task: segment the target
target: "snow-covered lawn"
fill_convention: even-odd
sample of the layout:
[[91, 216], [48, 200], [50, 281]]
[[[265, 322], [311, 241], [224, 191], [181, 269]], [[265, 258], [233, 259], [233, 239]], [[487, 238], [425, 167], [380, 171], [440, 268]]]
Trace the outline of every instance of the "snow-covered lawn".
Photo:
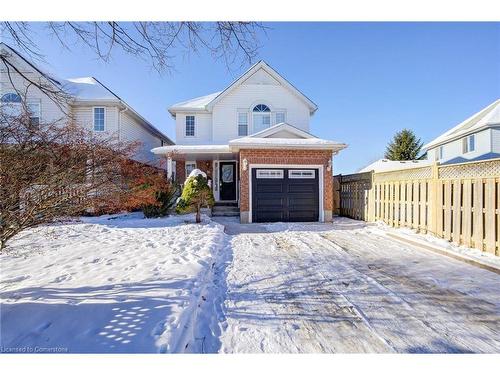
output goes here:
[[242, 226], [226, 219], [227, 232], [232, 233], [231, 244], [233, 261], [227, 270], [227, 295], [225, 301], [226, 328], [221, 337], [222, 352], [410, 352], [500, 352], [500, 275], [421, 249], [399, 243], [388, 237], [385, 227], [337, 217], [334, 224], [277, 224]]
[[223, 240], [223, 227], [213, 222], [200, 225], [183, 223], [187, 218], [193, 221], [192, 217], [178, 217], [162, 219], [142, 219], [142, 214], [132, 214], [128, 216], [89, 218], [77, 223], [47, 227], [23, 232], [11, 242], [9, 253], [1, 256], [1, 320], [0, 345], [4, 351], [17, 350], [87, 352], [174, 352], [191, 349], [184, 346], [189, 342], [195, 342], [192, 322], [201, 311], [197, 307], [204, 298], [204, 288], [210, 283], [212, 264]]
[[[333, 224], [260, 224], [242, 225], [232, 218], [205, 219], [201, 225], [186, 222], [193, 216], [158, 219], [143, 219], [140, 213], [125, 216], [90, 218], [77, 222], [25, 231], [11, 242], [9, 252], [0, 256], [0, 345], [3, 351], [28, 349], [48, 351], [89, 352], [423, 352], [500, 352], [500, 275], [420, 248], [394, 241], [390, 236], [393, 230], [382, 225], [337, 218]], [[406, 235], [422, 240], [426, 238], [402, 231]]]

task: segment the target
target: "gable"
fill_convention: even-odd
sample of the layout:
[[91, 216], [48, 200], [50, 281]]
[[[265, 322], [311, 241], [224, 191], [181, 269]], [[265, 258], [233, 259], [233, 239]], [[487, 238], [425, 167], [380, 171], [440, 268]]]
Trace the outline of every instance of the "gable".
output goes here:
[[251, 84], [264, 85], [280, 85], [280, 83], [273, 77], [267, 72], [263, 69], [261, 68], [254, 73], [241, 84], [246, 85]]
[[298, 139], [302, 139], [306, 138], [298, 135], [298, 134], [285, 130], [281, 130], [271, 134], [264, 138], [283, 138]]

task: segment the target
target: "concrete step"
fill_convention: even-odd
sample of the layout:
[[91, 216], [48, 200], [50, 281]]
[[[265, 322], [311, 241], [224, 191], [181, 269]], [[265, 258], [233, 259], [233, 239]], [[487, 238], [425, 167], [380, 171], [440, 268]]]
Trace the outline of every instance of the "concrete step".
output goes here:
[[239, 211], [235, 212], [217, 212], [213, 211], [212, 214], [212, 216], [225, 217], [239, 217], [240, 215]]

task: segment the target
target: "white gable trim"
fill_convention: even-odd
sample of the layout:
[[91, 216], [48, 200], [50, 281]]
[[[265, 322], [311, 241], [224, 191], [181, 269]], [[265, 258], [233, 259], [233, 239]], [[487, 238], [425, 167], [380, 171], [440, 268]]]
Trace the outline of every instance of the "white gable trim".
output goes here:
[[214, 105], [240, 85], [256, 72], [260, 69], [262, 69], [268, 73], [282, 85], [289, 90], [303, 101], [304, 101], [309, 108], [311, 114], [317, 110], [317, 105], [313, 102], [284, 78], [276, 71], [263, 61], [261, 60], [248, 69], [246, 72], [209, 102], [206, 107], [211, 111]]
[[286, 131], [297, 136], [301, 138], [309, 139], [318, 138], [311, 134], [289, 124], [285, 123], [279, 123], [261, 131], [253, 134], [249, 135], [249, 137], [258, 138], [265, 138], [277, 133], [281, 131]]

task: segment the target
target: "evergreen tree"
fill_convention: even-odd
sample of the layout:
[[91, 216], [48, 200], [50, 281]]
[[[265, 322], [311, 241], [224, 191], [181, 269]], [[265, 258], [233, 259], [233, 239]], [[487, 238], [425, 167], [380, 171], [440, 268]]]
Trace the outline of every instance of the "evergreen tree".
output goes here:
[[403, 129], [402, 131], [396, 133], [393, 139], [386, 148], [385, 158], [391, 160], [416, 160], [421, 159], [423, 155], [420, 154], [423, 144], [419, 138], [415, 134], [412, 130], [407, 129]]
[[181, 213], [196, 212], [196, 223], [201, 223], [201, 217], [200, 213], [202, 207], [212, 207], [215, 203], [212, 191], [208, 183], [207, 178], [200, 173], [189, 177], [186, 181], [180, 198], [175, 209], [177, 213]]

